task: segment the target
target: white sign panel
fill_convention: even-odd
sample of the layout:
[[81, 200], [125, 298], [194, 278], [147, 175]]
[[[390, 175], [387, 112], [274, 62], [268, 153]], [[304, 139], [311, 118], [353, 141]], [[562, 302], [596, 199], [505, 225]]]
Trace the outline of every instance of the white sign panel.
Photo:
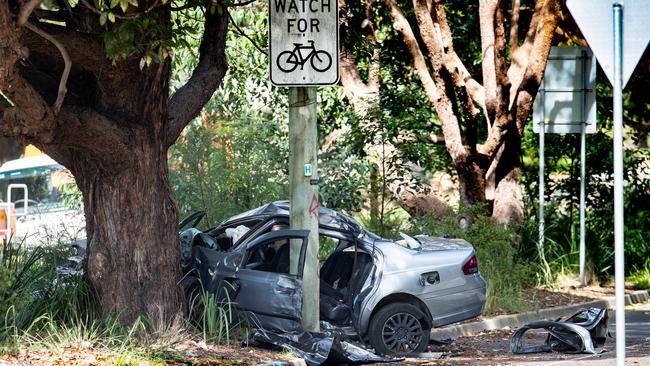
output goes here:
[[[601, 0], [567, 0], [567, 7], [586, 39], [611, 83], [613, 84], [614, 77], [613, 62], [613, 1]], [[650, 5], [648, 0], [626, 0], [621, 2], [623, 6], [623, 57], [622, 74], [623, 88], [626, 85], [646, 47], [650, 38]]]
[[584, 124], [585, 133], [596, 133], [596, 98], [595, 91], [596, 69], [596, 61], [589, 49], [584, 47], [552, 47], [541, 85], [533, 105], [533, 112], [534, 132], [538, 134], [541, 130], [541, 124], [543, 120], [545, 133], [580, 133]]
[[269, 46], [270, 78], [273, 84], [280, 86], [308, 86], [337, 84], [339, 77], [338, 0], [269, 0], [269, 10], [270, 14], [269, 25]]

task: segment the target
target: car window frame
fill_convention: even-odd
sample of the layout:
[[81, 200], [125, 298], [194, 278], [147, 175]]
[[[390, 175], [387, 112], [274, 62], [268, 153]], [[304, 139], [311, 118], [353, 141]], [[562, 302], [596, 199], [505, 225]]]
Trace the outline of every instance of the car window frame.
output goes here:
[[[309, 231], [300, 229], [283, 229], [281, 230], [275, 231], [263, 234], [245, 245], [243, 252], [244, 256], [241, 262], [243, 267], [248, 261], [252, 252], [260, 246], [279, 239], [288, 239], [289, 243], [286, 245], [290, 245], [291, 240], [297, 239], [302, 240], [301, 248], [298, 265], [298, 270], [297, 274], [263, 271], [258, 272], [273, 273], [278, 275], [289, 276], [301, 280], [303, 277], [305, 258], [308, 245], [308, 239]], [[254, 269], [246, 268], [246, 270], [253, 271], [258, 271]]]

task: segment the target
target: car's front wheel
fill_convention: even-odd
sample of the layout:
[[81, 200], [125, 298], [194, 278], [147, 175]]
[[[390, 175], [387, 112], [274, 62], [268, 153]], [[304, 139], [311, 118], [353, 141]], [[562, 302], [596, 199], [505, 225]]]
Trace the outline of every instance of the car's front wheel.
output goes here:
[[369, 336], [370, 342], [377, 353], [384, 354], [388, 354], [421, 352], [425, 351], [428, 345], [430, 337], [430, 331], [423, 326], [425, 317], [427, 317], [416, 307], [407, 303], [393, 303], [381, 308], [374, 316], [371, 321], [369, 329]]

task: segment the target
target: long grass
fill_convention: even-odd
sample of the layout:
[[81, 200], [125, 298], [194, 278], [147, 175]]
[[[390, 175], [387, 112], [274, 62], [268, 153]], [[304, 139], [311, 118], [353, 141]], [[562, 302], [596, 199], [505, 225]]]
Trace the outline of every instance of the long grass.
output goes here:
[[634, 289], [641, 290], [646, 289], [650, 289], [650, 260], [646, 262], [644, 267], [639, 269], [635, 269], [628, 278], [628, 281]]
[[0, 354], [14, 354], [31, 349], [47, 349], [58, 350], [67, 348], [100, 350], [111, 358], [113, 364], [122, 365], [140, 364], [144, 361], [155, 364], [169, 358], [178, 363], [184, 357], [173, 349], [180, 343], [192, 339], [202, 339], [207, 343], [217, 343], [230, 342], [233, 336], [232, 331], [239, 326], [228, 291], [220, 300], [203, 290], [201, 297], [204, 304], [201, 324], [197, 327], [181, 316], [170, 319], [161, 314], [138, 318], [134, 323], [126, 325], [120, 320], [119, 314], [104, 316], [100, 313], [99, 297], [88, 279], [84, 275], [60, 277], [55, 274], [56, 266], [63, 264], [72, 253], [67, 247], [56, 245], [46, 248], [27, 248], [20, 243], [2, 245], [0, 253]]

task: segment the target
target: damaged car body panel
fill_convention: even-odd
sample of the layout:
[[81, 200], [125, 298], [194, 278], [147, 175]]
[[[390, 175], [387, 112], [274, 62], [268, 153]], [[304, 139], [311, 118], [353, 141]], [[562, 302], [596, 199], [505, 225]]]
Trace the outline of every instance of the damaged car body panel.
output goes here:
[[[540, 321], [528, 323], [523, 326], [514, 333], [511, 339], [511, 351], [515, 354], [522, 354], [548, 352], [583, 353], [594, 354], [601, 353], [608, 334], [608, 313], [607, 309], [601, 308], [590, 308], [577, 313], [570, 317], [564, 321]], [[545, 343], [540, 345], [532, 345], [528, 346], [524, 344], [524, 334], [531, 329], [542, 329], [548, 332]]]
[[[218, 294], [224, 285], [228, 287], [230, 298], [240, 310], [254, 314], [255, 321], [271, 329], [286, 331], [301, 330], [302, 282], [302, 271], [308, 240], [308, 230], [281, 230], [262, 235], [230, 252], [221, 252], [210, 248], [195, 246], [193, 252], [195, 269], [207, 292]], [[289, 249], [291, 240], [299, 240], [301, 249], [298, 274], [289, 274]]]
[[[377, 276], [381, 276], [381, 284], [369, 298], [364, 308], [375, 308], [392, 299], [405, 301], [415, 305], [428, 315], [429, 326], [442, 326], [480, 315], [485, 301], [485, 282], [478, 272], [467, 276], [458, 276], [458, 270], [462, 264], [471, 259], [474, 253], [473, 248], [463, 241], [467, 245], [460, 248], [448, 248], [440, 247], [436, 249], [423, 245], [421, 250], [415, 250], [396, 245], [392, 242], [382, 241], [375, 244], [382, 258], [391, 258], [390, 261], [379, 261], [382, 267]], [[367, 311], [360, 319], [359, 328], [366, 329], [373, 313]], [[445, 252], [438, 256], [432, 255], [435, 250]], [[439, 238], [442, 242], [456, 239], [447, 239]], [[417, 237], [424, 243], [423, 237]]]
[[[329, 241], [336, 249], [323, 261], [320, 271], [320, 308], [321, 320], [372, 345], [380, 353], [421, 352], [428, 343], [431, 326], [441, 326], [480, 315], [485, 301], [485, 282], [479, 272], [473, 247], [465, 240], [402, 235], [402, 239], [394, 241], [381, 238], [365, 229], [352, 218], [330, 209], [319, 207], [319, 234], [322, 242]], [[203, 231], [196, 230], [196, 221], [180, 232], [184, 271], [198, 273], [207, 291], [216, 294], [225, 281], [233, 291], [232, 296], [238, 308], [253, 313], [262, 327], [269, 330], [290, 331], [300, 329], [302, 271], [307, 241], [307, 231], [289, 230], [289, 202], [274, 202], [227, 219], [216, 227]], [[289, 273], [289, 241], [302, 239], [298, 273]]]

